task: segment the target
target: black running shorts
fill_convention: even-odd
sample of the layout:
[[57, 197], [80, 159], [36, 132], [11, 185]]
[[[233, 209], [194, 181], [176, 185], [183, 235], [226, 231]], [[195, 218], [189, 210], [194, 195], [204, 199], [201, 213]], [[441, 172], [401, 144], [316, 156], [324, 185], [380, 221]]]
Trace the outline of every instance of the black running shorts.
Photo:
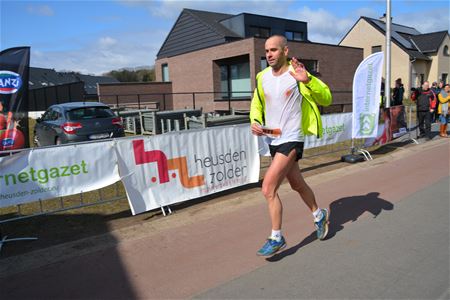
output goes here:
[[270, 153], [273, 158], [277, 152], [282, 154], [286, 156], [288, 156], [290, 152], [294, 149], [295, 149], [296, 153], [296, 161], [300, 160], [303, 156], [304, 142], [289, 142], [278, 145], [269, 145]]

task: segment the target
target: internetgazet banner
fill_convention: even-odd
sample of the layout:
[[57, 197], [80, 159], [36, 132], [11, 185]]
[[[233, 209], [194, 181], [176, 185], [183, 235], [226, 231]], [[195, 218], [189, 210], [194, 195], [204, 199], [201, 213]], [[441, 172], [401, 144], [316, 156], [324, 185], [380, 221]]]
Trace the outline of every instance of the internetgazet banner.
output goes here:
[[351, 139], [352, 117], [352, 113], [343, 113], [339, 114], [335, 114], [327, 115], [322, 116], [323, 134], [321, 138], [311, 135], [305, 137], [305, 149], [308, 149], [322, 146], [329, 145], [341, 142]]
[[114, 142], [109, 141], [77, 145], [71, 145], [49, 148], [26, 150], [8, 157], [0, 157], [0, 207], [14, 205], [57, 197], [92, 191], [112, 184], [120, 179], [118, 171], [116, 155], [114, 149]]
[[379, 113], [381, 83], [384, 52], [378, 52], [369, 56], [360, 63], [355, 73], [353, 83], [353, 119], [352, 138], [361, 138], [376, 137], [377, 133]]
[[251, 133], [249, 125], [237, 125], [232, 127], [210, 128], [202, 130], [175, 132], [156, 136], [117, 140], [116, 148], [120, 172], [133, 214], [139, 213], [171, 204], [207, 195], [246, 184], [258, 181], [260, 165], [258, 151], [257, 139]]
[[[352, 113], [343, 113], [339, 114], [321, 115], [323, 130], [323, 135], [320, 139], [313, 135], [305, 136], [305, 141], [304, 148], [307, 149], [329, 145], [349, 140], [351, 140], [352, 136]], [[264, 141], [264, 137], [260, 137], [258, 140], [259, 148], [259, 154], [263, 156], [270, 156], [268, 144]]]

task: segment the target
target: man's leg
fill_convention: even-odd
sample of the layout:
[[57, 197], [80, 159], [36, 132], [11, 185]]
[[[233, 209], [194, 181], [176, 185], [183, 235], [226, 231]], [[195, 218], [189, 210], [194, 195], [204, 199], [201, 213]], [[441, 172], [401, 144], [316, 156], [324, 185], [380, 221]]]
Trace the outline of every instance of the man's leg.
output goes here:
[[420, 136], [421, 136], [425, 134], [424, 125], [424, 112], [420, 112], [420, 111], [417, 113], [418, 121], [419, 132]]
[[425, 113], [424, 114], [425, 132], [427, 137], [431, 139], [431, 121], [432, 115], [435, 113], [427, 112]]
[[258, 250], [257, 254], [261, 256], [269, 256], [284, 248], [287, 245], [281, 233], [282, 215], [282, 204], [278, 196], [277, 192], [282, 182], [295, 160], [296, 152], [292, 150], [288, 157], [280, 153], [276, 153], [266, 174], [263, 182], [262, 191], [267, 201], [272, 225], [272, 234], [270, 238], [266, 240], [265, 244]]
[[321, 240], [325, 239], [328, 233], [328, 225], [329, 211], [326, 209], [319, 209], [316, 201], [315, 196], [312, 190], [306, 182], [303, 177], [299, 166], [297, 162], [291, 167], [287, 175], [287, 178], [290, 184], [292, 189], [298, 192], [304, 202], [312, 212], [314, 217], [315, 226], [317, 231], [317, 237]]
[[276, 153], [271, 163], [267, 172], [264, 177], [262, 188], [262, 192], [268, 203], [269, 211], [270, 216], [272, 225], [272, 230], [280, 230], [282, 222], [282, 204], [278, 196], [277, 192], [279, 187], [294, 163], [296, 163], [295, 160], [296, 154], [294, 149], [288, 156], [286, 156], [280, 153]]
[[300, 169], [298, 163], [294, 163], [291, 168], [287, 174], [287, 178], [289, 182], [292, 189], [298, 192], [302, 199], [311, 211], [312, 212], [316, 211], [318, 208], [316, 201], [315, 196], [312, 190], [306, 182], [303, 177]]

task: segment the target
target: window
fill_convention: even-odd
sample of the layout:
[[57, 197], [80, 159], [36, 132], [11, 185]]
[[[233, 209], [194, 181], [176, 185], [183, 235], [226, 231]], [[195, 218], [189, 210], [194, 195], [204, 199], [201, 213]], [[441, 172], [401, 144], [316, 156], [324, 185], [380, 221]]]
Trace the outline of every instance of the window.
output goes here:
[[380, 45], [376, 45], [378, 46], [372, 46], [372, 54], [377, 52], [381, 52], [382, 50], [382, 46]]
[[304, 65], [307, 71], [314, 74], [319, 72], [319, 64], [317, 60], [312, 60], [300, 59], [300, 60]]
[[54, 109], [54, 116], [55, 120], [62, 118], [63, 114], [62, 115], [62, 110], [60, 108], [56, 107]]
[[261, 70], [264, 70], [268, 65], [267, 61], [265, 57], [261, 57], [260, 64]]
[[413, 72], [412, 73], [412, 87], [418, 87], [419, 85], [419, 78], [417, 73]]
[[236, 98], [251, 97], [251, 90], [250, 71], [249, 62], [245, 62], [243, 63], [224, 65], [220, 65], [221, 79], [221, 86], [222, 98]]
[[286, 39], [290, 41], [304, 41], [303, 32], [286, 31], [285, 34]]
[[250, 26], [249, 29], [249, 35], [251, 36], [269, 38], [271, 33], [270, 28], [262, 27]]
[[228, 73], [229, 73], [228, 69], [228, 65], [222, 65], [221, 67], [220, 65], [221, 81], [221, 92], [223, 92], [222, 97], [223, 98], [227, 98], [228, 96], [229, 90], [229, 86]]
[[113, 112], [107, 107], [81, 107], [83, 108], [79, 108], [73, 109], [67, 112], [67, 116], [68, 120], [82, 120], [87, 119], [106, 118], [110, 118], [115, 116]]
[[450, 56], [449, 51], [449, 49], [447, 45], [445, 45], [443, 51], [443, 55], [446, 56]]
[[60, 116], [61, 118], [61, 113], [55, 108], [50, 108], [50, 109], [46, 111], [42, 117], [42, 120], [45, 121], [56, 121]]
[[445, 85], [447, 83], [448, 77], [448, 73], [442, 73], [441, 79], [444, 83]]
[[164, 82], [168, 82], [170, 81], [169, 74], [169, 69], [168, 64], [162, 64], [162, 81]]
[[420, 74], [419, 77], [420, 75], [420, 85], [422, 85], [425, 81], [425, 79], [424, 74]]

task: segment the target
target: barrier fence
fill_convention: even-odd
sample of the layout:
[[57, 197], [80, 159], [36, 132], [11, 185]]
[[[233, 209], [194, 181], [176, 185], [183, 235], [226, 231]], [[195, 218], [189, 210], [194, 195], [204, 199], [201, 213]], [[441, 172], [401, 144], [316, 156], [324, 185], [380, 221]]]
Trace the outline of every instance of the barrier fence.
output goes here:
[[[0, 207], [0, 225], [10, 222], [26, 219], [49, 214], [57, 213], [110, 203], [122, 201], [120, 206], [124, 209], [128, 206], [126, 192], [122, 181], [118, 181], [110, 185], [87, 192], [83, 191], [76, 194], [44, 200], [40, 200], [34, 202]], [[320, 143], [312, 145], [315, 147], [306, 147], [304, 154], [304, 158], [308, 158], [347, 151], [361, 150], [368, 147], [367, 141], [363, 139], [355, 140], [348, 139], [344, 137], [344, 139], [330, 144], [321, 145]], [[406, 137], [414, 142], [415, 136], [411, 134], [417, 130], [416, 121], [415, 106], [408, 106], [405, 110], [405, 118], [407, 122], [408, 131]], [[324, 121], [324, 129], [330, 133], [340, 133], [344, 134], [341, 125], [333, 125], [335, 128], [328, 127]], [[32, 149], [25, 149], [0, 153], [2, 155], [15, 156], [25, 151], [35, 151]], [[58, 148], [67, 147], [67, 145], [59, 145], [61, 146], [44, 147], [39, 151], [51, 151]], [[166, 215], [166, 208], [170, 214], [171, 212], [169, 205], [161, 205], [160, 207], [164, 215]], [[73, 145], [73, 147], [81, 146], [84, 144], [95, 144], [95, 142], [87, 142]], [[3, 242], [9, 241], [3, 236]], [[0, 250], [2, 245], [2, 241], [0, 241]], [[339, 117], [344, 117], [344, 113]], [[112, 143], [117, 142], [114, 139]], [[327, 138], [326, 133], [324, 138]]]
[[[248, 110], [253, 91], [234, 91], [229, 93], [225, 92], [186, 92], [164, 93], [119, 94], [99, 94], [99, 101], [109, 105], [114, 109], [118, 110], [125, 109], [151, 109], [158, 110], [187, 109], [201, 109], [207, 112], [215, 111], [230, 114], [233, 109], [241, 110], [244, 109]], [[333, 97], [333, 104], [328, 107], [319, 107], [320, 112], [323, 114], [347, 112], [351, 111], [352, 103], [347, 99], [351, 99], [352, 91], [332, 91]]]

